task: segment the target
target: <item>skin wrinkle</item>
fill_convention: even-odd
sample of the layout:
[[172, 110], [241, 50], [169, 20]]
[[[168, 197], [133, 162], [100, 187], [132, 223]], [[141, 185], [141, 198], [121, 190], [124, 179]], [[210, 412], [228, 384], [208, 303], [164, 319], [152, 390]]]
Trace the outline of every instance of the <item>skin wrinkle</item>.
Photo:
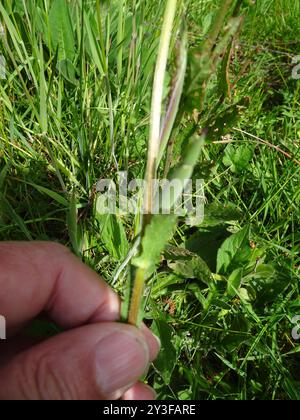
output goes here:
[[[83, 340], [90, 339], [91, 335], [85, 337], [84, 332], [85, 327], [81, 327], [83, 330], [81, 334], [79, 333], [75, 340], [67, 340], [58, 347], [56, 352], [56, 345], [53, 341], [47, 346], [40, 348], [36, 347], [36, 352], [32, 355], [30, 350], [20, 354], [16, 358], [11, 361], [13, 368], [12, 372], [21, 393], [22, 398], [27, 399], [47, 399], [50, 394], [53, 399], [78, 399], [78, 395], [83, 398], [94, 399], [104, 398], [107, 399], [115, 399], [119, 398], [137, 381], [139, 377], [148, 370], [150, 353], [148, 346], [145, 344], [142, 333], [138, 331], [138, 338], [133, 327], [129, 326], [121, 332], [134, 339], [144, 350], [144, 363], [139, 365], [141, 368], [127, 385], [122, 387], [116, 391], [108, 393], [102, 388], [102, 384], [109, 380], [112, 385], [112, 378], [104, 377], [100, 380], [103, 371], [101, 363], [100, 367], [97, 361], [97, 348], [106, 345], [106, 341], [113, 337], [118, 332], [117, 328], [113, 333], [109, 328], [101, 338], [95, 341], [87, 341], [87, 344], [81, 348], [81, 352], [76, 352], [83, 333]], [[0, 373], [5, 376], [10, 369], [9, 365]], [[128, 368], [120, 363], [120, 374]], [[114, 360], [118, 370], [118, 358]], [[90, 327], [96, 332], [96, 325]], [[68, 360], [70, 360], [70, 368], [68, 368]], [[59, 359], [62, 353], [63, 358]], [[46, 343], [41, 343], [42, 346]]]
[[[58, 275], [56, 279], [51, 298], [45, 310], [50, 314], [48, 315], [54, 314], [56, 320], [58, 316], [56, 314], [57, 310], [60, 306], [59, 298], [62, 294], [60, 290], [61, 284], [68, 281], [64, 271], [63, 268]], [[84, 316], [82, 316], [76, 320], [76, 326], [80, 326], [82, 325], [91, 323], [92, 321], [96, 322], [97, 314], [99, 318], [101, 314], [105, 313], [105, 308], [107, 305], [107, 300], [104, 296], [104, 294], [108, 294], [106, 290], [102, 292], [103, 300], [99, 304], [94, 310], [91, 316], [87, 314]], [[64, 322], [59, 323], [61, 327], [68, 329], [74, 327], [74, 321], [70, 320], [68, 323], [65, 319]], [[66, 317], [66, 314], [63, 315]]]
[[[56, 274], [55, 280], [51, 294], [49, 302], [46, 307], [47, 312], [50, 314], [54, 314], [56, 319], [57, 317], [56, 313], [58, 308], [60, 308], [60, 296], [62, 296], [61, 288], [65, 287], [67, 281], [72, 281], [68, 278], [68, 274], [64, 265], [59, 266], [59, 270]], [[102, 298], [100, 304], [94, 310], [92, 314], [86, 315], [76, 320], [76, 326], [79, 326], [88, 323], [92, 321], [96, 322], [96, 314], [103, 319], [103, 313], [111, 313], [111, 301], [110, 296], [115, 298], [110, 291], [110, 289], [104, 288], [102, 287]], [[70, 328], [74, 327], [74, 321], [67, 322], [65, 320], [61, 323], [61, 327]], [[74, 259], [74, 263], [78, 263], [80, 261], [68, 251], [68, 258]], [[113, 309], [116, 313], [115, 320], [119, 319], [118, 318], [117, 313], [118, 313], [119, 307]], [[103, 281], [99, 275], [99, 285], [99, 286], [103, 286], [101, 284], [100, 282]], [[64, 313], [64, 317], [66, 317], [67, 313]], [[113, 318], [109, 317], [110, 321]]]
[[[93, 311], [92, 317], [90, 314], [84, 314], [79, 311], [80, 317], [74, 320], [74, 314], [71, 320], [59, 321], [61, 317], [67, 318], [67, 313], [62, 309], [61, 297], [66, 295], [60, 291], [67, 287], [66, 283], [71, 281], [66, 265], [66, 258], [69, 262], [69, 267], [74, 259], [74, 264], [81, 262], [66, 248], [60, 244], [52, 243], [42, 243], [40, 249], [34, 247], [34, 252], [36, 256], [35, 261], [47, 261], [49, 253], [55, 258], [55, 264], [44, 267], [47, 271], [46, 276], [50, 275], [50, 281], [45, 281], [43, 287], [43, 296], [48, 296], [46, 305], [40, 304], [40, 308], [37, 308], [36, 315], [44, 309], [51, 315], [53, 314], [60, 325], [66, 328], [71, 328], [75, 325], [82, 325], [98, 315], [99, 319], [105, 310], [108, 316], [112, 311], [116, 313], [115, 319], [117, 319], [118, 307], [111, 309], [111, 301], [116, 298], [109, 289], [102, 287], [101, 281], [104, 281], [99, 277], [99, 293], [102, 297], [101, 302]], [[32, 277], [38, 277], [40, 271], [32, 259], [32, 252], [27, 250], [22, 256], [22, 261], [17, 265], [22, 267], [26, 260], [30, 261], [30, 266], [32, 273]], [[16, 259], [9, 249], [1, 253], [7, 254], [4, 258], [3, 266], [7, 266], [10, 273], [16, 268], [12, 261]], [[37, 298], [41, 293], [40, 288], [31, 288], [29, 296], [24, 297], [28, 302], [42, 300]], [[51, 288], [44, 288], [51, 283]], [[0, 274], [4, 282], [3, 273]], [[7, 248], [3, 245], [2, 249]]]
[[[60, 288], [64, 285], [67, 280], [68, 276], [65, 265], [62, 263], [60, 255], [58, 255], [58, 267], [56, 267], [57, 272], [55, 273], [53, 285], [48, 302], [46, 305], [46, 311], [49, 315], [53, 314], [57, 311], [57, 307], [59, 303], [59, 298], [61, 294]], [[71, 324], [69, 326], [67, 322], [61, 322], [57, 321], [61, 327], [68, 329], [73, 327], [74, 321], [69, 323]], [[64, 253], [67, 257], [69, 259], [73, 258], [73, 254], [67, 249], [67, 253], [65, 247], [61, 247], [66, 251]], [[76, 327], [77, 326], [83, 325], [88, 319], [84, 318], [76, 323]], [[57, 316], [54, 317], [57, 318]]]
[[[38, 358], [38, 361], [36, 371], [36, 383], [37, 389], [41, 390], [41, 394], [45, 400], [45, 395], [52, 395], [52, 399], [60, 399], [64, 400], [69, 399], [73, 400], [76, 399], [76, 395], [80, 395], [80, 387], [77, 386], [78, 380], [76, 380], [76, 373], [72, 372], [70, 375], [70, 370], [68, 370], [67, 381], [65, 379], [65, 375], [60, 375], [60, 366], [57, 366], [55, 358], [53, 361], [53, 356], [51, 353], [50, 359], [47, 353], [41, 357], [43, 358]], [[80, 366], [79, 360], [86, 362], [85, 358], [81, 356], [76, 358], [76, 363], [73, 355], [72, 357], [72, 361], [76, 366]], [[86, 367], [86, 363], [85, 363], [81, 365]]]
[[[74, 386], [78, 381], [75, 381], [76, 377], [76, 374], [70, 376], [70, 370], [68, 370], [67, 381], [65, 381], [65, 375], [60, 376], [60, 365], [57, 365], [57, 353], [47, 353], [47, 349], [43, 349], [43, 352], [38, 352], [37, 356], [31, 357], [30, 352], [26, 352], [12, 360], [14, 368], [12, 372], [16, 372], [16, 381], [25, 400], [32, 399], [32, 391], [35, 395], [34, 399], [38, 399], [45, 400], [47, 395], [52, 395], [52, 399], [76, 399], [76, 395], [80, 395], [79, 389], [80, 390], [81, 383], [79, 380], [79, 387], [74, 388]], [[83, 357], [81, 355], [76, 358], [76, 366], [86, 366], [89, 359], [87, 356]], [[74, 354], [71, 354], [72, 360], [74, 367]]]
[[76, 373], [75, 376], [73, 371], [71, 376], [69, 370], [67, 375], [68, 381], [65, 380], [65, 375], [60, 375], [60, 373], [57, 366], [55, 365], [56, 361], [51, 357], [47, 361], [47, 353], [44, 360], [39, 360], [38, 364], [40, 368], [38, 366], [36, 373], [36, 381], [37, 389], [41, 390], [42, 399], [45, 399], [44, 395], [52, 395], [52, 399], [63, 400], [77, 400], [76, 396], [81, 395], [80, 388], [81, 382], [78, 388], [78, 381], [76, 381]]
[[[36, 378], [37, 372], [36, 364], [32, 370], [32, 365], [30, 357], [28, 357], [25, 353], [25, 357], [20, 358], [17, 356], [13, 361], [13, 365], [12, 376], [14, 377], [15, 381], [18, 385], [20, 392], [21, 398], [25, 400], [32, 400], [31, 395], [33, 388], [37, 399], [42, 399], [42, 394], [39, 389], [34, 386], [36, 383]], [[4, 391], [4, 399], [12, 399], [10, 395], [5, 396], [5, 389]], [[9, 363], [7, 367], [9, 370]], [[4, 376], [5, 374], [5, 369], [4, 370]]]
[[[10, 284], [10, 281], [13, 277], [14, 272], [22, 272], [22, 267], [30, 260], [30, 274], [32, 278], [36, 278], [40, 277], [40, 270], [35, 261], [44, 260], [48, 253], [47, 253], [42, 245], [40, 248], [35, 247], [35, 259], [32, 259], [32, 250], [30, 245], [28, 248], [22, 246], [22, 255], [14, 255], [9, 246], [10, 243], [5, 243], [9, 245], [0, 245], [0, 254], [2, 254], [2, 258], [1, 265], [7, 269], [0, 274], [0, 284]], [[33, 302], [40, 302], [39, 306], [36, 310], [37, 314], [36, 315], [42, 311], [44, 306], [40, 295], [47, 296], [49, 288], [49, 283], [48, 281], [40, 288], [23, 288], [23, 300], [28, 303]], [[3, 296], [2, 301], [10, 301], [11, 290], [8, 286], [7, 291], [8, 297]], [[56, 251], [57, 244], [49, 243], [45, 245], [50, 248], [50, 252], [53, 247]], [[7, 324], [10, 329], [10, 318], [7, 318]], [[9, 273], [4, 277], [4, 273]], [[24, 321], [29, 321], [30, 317]], [[59, 247], [64, 248], [61, 244]]]
[[[135, 387], [139, 377], [148, 367], [149, 357], [152, 361], [157, 355], [159, 345], [145, 325], [139, 330], [132, 326], [116, 322], [120, 307], [120, 299], [95, 272], [85, 265], [66, 248], [55, 243], [39, 242], [9, 242], [0, 244], [0, 287], [4, 287], [0, 298], [0, 308], [10, 320], [9, 335], [16, 330], [19, 334], [0, 345], [1, 352], [4, 357], [0, 367], [0, 398], [7, 399], [79, 399], [120, 398], [128, 390]], [[51, 319], [59, 324], [72, 329], [38, 342], [26, 340], [21, 329], [34, 317], [44, 315], [45, 319]], [[139, 346], [135, 345], [128, 339], [120, 337], [108, 342], [103, 341], [110, 335], [125, 333], [138, 342]], [[118, 373], [117, 363], [122, 374], [117, 384]], [[124, 363], [118, 362], [123, 349]], [[104, 395], [106, 385], [110, 395]], [[97, 372], [95, 366], [97, 358], [99, 362]], [[113, 383], [120, 388], [115, 391]], [[143, 388], [139, 387], [139, 392], [143, 393]], [[113, 359], [109, 358], [110, 353]]]

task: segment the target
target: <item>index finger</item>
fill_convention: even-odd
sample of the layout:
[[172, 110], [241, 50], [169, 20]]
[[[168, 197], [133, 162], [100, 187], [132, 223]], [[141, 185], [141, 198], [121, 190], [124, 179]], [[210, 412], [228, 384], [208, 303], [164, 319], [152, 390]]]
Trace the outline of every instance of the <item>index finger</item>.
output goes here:
[[88, 322], [107, 321], [117, 320], [119, 316], [119, 300], [117, 296], [109, 287], [95, 272], [85, 265], [66, 248], [61, 245], [49, 242], [1, 242], [0, 247], [0, 314], [6, 318], [8, 328], [15, 328], [35, 317], [42, 311], [48, 312], [52, 319], [65, 329], [78, 326]]

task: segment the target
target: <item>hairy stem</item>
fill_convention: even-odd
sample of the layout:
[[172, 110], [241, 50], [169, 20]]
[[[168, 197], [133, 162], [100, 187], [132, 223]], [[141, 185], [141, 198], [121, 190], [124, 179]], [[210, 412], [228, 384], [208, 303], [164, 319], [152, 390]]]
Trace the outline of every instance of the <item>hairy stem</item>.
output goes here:
[[150, 123], [150, 129], [148, 155], [147, 161], [146, 176], [147, 190], [145, 196], [144, 206], [146, 215], [150, 215], [152, 210], [152, 204], [153, 194], [151, 181], [156, 178], [156, 163], [158, 159], [160, 145], [161, 123], [162, 104], [164, 83], [169, 50], [173, 26], [177, 4], [177, 0], [168, 0], [164, 16], [163, 23], [154, 78]]
[[142, 301], [145, 282], [145, 273], [144, 269], [140, 268], [139, 267], [136, 271], [134, 282], [133, 292], [131, 297], [130, 306], [128, 317], [128, 323], [134, 325], [138, 325], [139, 321], [139, 315]]

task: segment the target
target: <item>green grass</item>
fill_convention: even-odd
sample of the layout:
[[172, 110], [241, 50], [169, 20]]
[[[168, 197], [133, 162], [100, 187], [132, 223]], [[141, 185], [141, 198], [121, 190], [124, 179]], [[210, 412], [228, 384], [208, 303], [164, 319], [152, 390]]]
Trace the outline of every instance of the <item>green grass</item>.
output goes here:
[[[181, 222], [160, 266], [149, 282], [146, 306], [146, 322], [162, 338], [163, 347], [159, 358], [148, 374], [147, 380], [163, 399], [300, 399], [300, 346], [291, 336], [293, 316], [300, 315], [299, 270], [300, 140], [299, 81], [292, 79], [292, 57], [300, 54], [300, 4], [291, 0], [261, 0], [251, 7], [244, 2], [242, 9], [245, 19], [241, 32], [234, 41], [229, 66], [230, 94], [217, 108], [217, 77], [212, 77], [207, 86], [202, 121], [224, 117], [227, 125], [218, 131], [211, 129], [193, 176], [204, 179], [207, 204], [205, 222], [200, 226], [190, 227]], [[96, 212], [94, 187], [99, 178], [116, 178], [116, 168], [128, 170], [130, 178], [144, 178], [146, 163], [153, 75], [165, 1], [154, 2], [150, 0], [87, 1], [29, 0], [25, 2], [4, 0], [0, 6], [0, 20], [5, 29], [5, 36], [0, 38], [0, 52], [6, 59], [6, 79], [0, 82], [0, 240], [55, 240], [67, 245], [110, 283], [132, 244], [138, 230], [139, 218], [132, 216], [103, 217]], [[180, 9], [188, 5], [186, 20], [191, 51], [202, 45], [219, 5], [217, 0], [180, 2]], [[178, 162], [184, 135], [194, 117], [192, 111], [185, 112], [171, 158], [171, 167]], [[122, 296], [126, 288], [126, 277], [121, 275], [114, 286]], [[212, 273], [205, 274], [203, 259]], [[170, 79], [175, 61], [170, 58]], [[176, 28], [181, 20], [178, 12]]]

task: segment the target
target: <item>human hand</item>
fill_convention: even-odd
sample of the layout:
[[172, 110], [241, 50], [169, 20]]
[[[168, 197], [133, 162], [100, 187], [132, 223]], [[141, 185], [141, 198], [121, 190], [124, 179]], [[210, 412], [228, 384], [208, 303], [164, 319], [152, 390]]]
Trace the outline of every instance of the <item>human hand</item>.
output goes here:
[[[119, 300], [116, 294], [100, 279], [98, 275], [62, 246], [54, 243], [42, 242], [2, 242], [0, 246], [0, 314], [6, 317], [8, 340], [0, 340], [0, 399], [76, 399], [154, 399], [154, 390], [138, 381], [147, 369], [150, 362], [155, 359], [159, 350], [159, 343], [144, 325], [140, 330], [132, 326], [117, 322], [119, 317]], [[66, 331], [44, 341], [37, 342], [22, 336], [22, 328], [43, 311]]]

